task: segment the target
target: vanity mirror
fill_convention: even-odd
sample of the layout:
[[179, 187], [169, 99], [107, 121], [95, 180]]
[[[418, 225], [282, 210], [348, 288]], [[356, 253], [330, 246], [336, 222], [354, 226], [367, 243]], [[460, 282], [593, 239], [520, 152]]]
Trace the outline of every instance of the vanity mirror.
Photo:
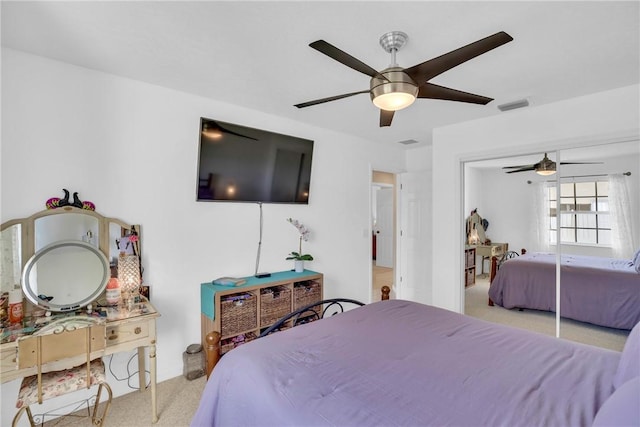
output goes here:
[[[73, 206], [64, 206], [38, 212], [29, 217], [11, 220], [2, 224], [0, 237], [2, 270], [0, 288], [2, 295], [22, 286], [23, 293], [30, 303], [50, 311], [70, 311], [85, 306], [100, 297], [110, 277], [117, 277], [117, 264], [120, 252], [119, 242], [132, 240], [135, 247], [126, 253], [141, 259], [141, 244], [138, 226], [128, 224], [118, 219], [105, 217], [94, 211]], [[25, 307], [27, 313], [34, 307]], [[135, 239], [127, 238], [136, 235]]]
[[37, 306], [50, 311], [72, 311], [89, 304], [98, 298], [105, 288], [110, 277], [110, 269], [109, 262], [105, 255], [94, 246], [88, 243], [80, 241], [62, 241], [53, 243], [36, 252], [27, 263], [22, 274], [22, 288], [27, 299]]

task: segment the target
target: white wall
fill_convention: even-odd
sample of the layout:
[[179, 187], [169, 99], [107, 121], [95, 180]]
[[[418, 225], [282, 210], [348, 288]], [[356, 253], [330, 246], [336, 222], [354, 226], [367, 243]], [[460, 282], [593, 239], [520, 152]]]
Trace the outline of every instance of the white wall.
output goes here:
[[433, 144], [433, 207], [433, 265], [438, 267], [433, 270], [433, 304], [461, 312], [461, 291], [463, 224], [465, 217], [461, 192], [462, 166], [461, 162], [508, 155], [543, 151], [637, 138], [639, 133], [639, 85], [631, 86], [551, 104], [514, 111], [482, 120], [468, 122], [435, 129]]
[[[165, 380], [182, 374], [182, 353], [188, 344], [200, 341], [200, 283], [222, 276], [244, 276], [253, 274], [258, 240], [259, 211], [258, 204], [195, 203], [199, 120], [202, 116], [315, 140], [310, 202], [308, 206], [264, 205], [264, 231], [260, 271], [279, 271], [292, 268], [291, 262], [284, 259], [298, 245], [298, 234], [285, 218], [295, 217], [311, 229], [311, 236], [302, 249], [317, 258], [307, 267], [325, 274], [325, 297], [346, 297], [369, 301], [370, 287], [370, 169], [400, 172], [405, 168], [403, 146], [383, 146], [267, 114], [14, 51], [2, 49], [2, 136], [1, 183], [2, 221], [27, 216], [42, 209], [47, 198], [62, 195], [62, 187], [79, 192], [80, 199], [93, 201], [100, 213], [142, 225], [144, 278], [151, 287], [151, 299], [162, 315], [158, 321], [158, 380]], [[10, 423], [17, 386], [16, 381], [2, 385], [2, 425]], [[128, 354], [114, 360], [116, 373], [124, 372]], [[116, 395], [129, 391], [123, 382], [115, 385]]]

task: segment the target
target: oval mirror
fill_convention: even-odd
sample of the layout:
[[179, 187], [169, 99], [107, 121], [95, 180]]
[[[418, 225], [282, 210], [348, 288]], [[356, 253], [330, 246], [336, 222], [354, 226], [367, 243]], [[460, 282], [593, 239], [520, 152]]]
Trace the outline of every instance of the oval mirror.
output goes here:
[[28, 300], [40, 307], [50, 311], [70, 311], [81, 308], [98, 298], [105, 288], [110, 277], [109, 262], [104, 254], [91, 244], [79, 241], [62, 241], [46, 246], [34, 254], [25, 265], [22, 276], [22, 285], [23, 291]]

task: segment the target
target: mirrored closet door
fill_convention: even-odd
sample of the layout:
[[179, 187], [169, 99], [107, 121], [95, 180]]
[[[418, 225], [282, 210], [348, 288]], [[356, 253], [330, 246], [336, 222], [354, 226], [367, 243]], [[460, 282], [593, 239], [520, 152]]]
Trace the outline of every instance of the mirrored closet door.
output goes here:
[[559, 272], [560, 318], [559, 336], [567, 339], [619, 350], [622, 346], [630, 328], [639, 320], [640, 295], [637, 291], [640, 277], [630, 263], [634, 253], [640, 246], [640, 215], [639, 211], [640, 181], [640, 141], [627, 141], [611, 144], [558, 150], [560, 161], [554, 193], [556, 207], [552, 216], [552, 244], [556, 244], [561, 255]]
[[[475, 259], [476, 281], [470, 286], [466, 276], [463, 282], [466, 314], [541, 332], [552, 336], [619, 349], [628, 333], [623, 323], [617, 325], [614, 314], [599, 313], [601, 303], [606, 297], [579, 299], [583, 295], [598, 292], [584, 287], [571, 294], [575, 279], [559, 265], [569, 262], [569, 272], [578, 262], [597, 263], [612, 263], [611, 259], [629, 260], [635, 250], [629, 248], [639, 246], [640, 142], [624, 141], [615, 143], [469, 162], [465, 164], [464, 199], [465, 237], [469, 228], [481, 224], [486, 242], [464, 242], [477, 251]], [[520, 259], [499, 273], [498, 281], [491, 283], [492, 292], [510, 282], [523, 282], [508, 278], [509, 274], [527, 274], [539, 277], [533, 282], [545, 283], [546, 291], [537, 290], [539, 284], [531, 283], [528, 288], [502, 290], [507, 299], [491, 307], [487, 305], [491, 266], [487, 256], [493, 250], [504, 264], [510, 256]], [[518, 272], [516, 268], [527, 268], [528, 261], [536, 274]], [[626, 207], [630, 215], [621, 215], [619, 206]], [[527, 256], [520, 258], [522, 248], [527, 249]], [[545, 166], [554, 165], [556, 170], [544, 170]], [[501, 293], [495, 293], [496, 299], [502, 299]], [[586, 261], [580, 257], [595, 257]], [[601, 319], [608, 316], [615, 319]]]

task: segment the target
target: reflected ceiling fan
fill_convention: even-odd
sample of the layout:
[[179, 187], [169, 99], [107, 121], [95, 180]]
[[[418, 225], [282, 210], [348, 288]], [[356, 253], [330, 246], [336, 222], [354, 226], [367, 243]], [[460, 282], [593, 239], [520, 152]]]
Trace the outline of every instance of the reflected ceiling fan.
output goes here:
[[460, 48], [408, 68], [401, 68], [396, 62], [396, 52], [406, 43], [408, 36], [399, 30], [383, 34], [379, 42], [383, 49], [391, 55], [391, 63], [389, 67], [379, 72], [338, 48], [323, 40], [318, 40], [310, 44], [312, 48], [353, 69], [371, 77], [369, 89], [315, 100], [294, 105], [299, 108], [303, 108], [360, 94], [369, 93], [374, 105], [380, 109], [380, 127], [390, 126], [395, 112], [412, 104], [416, 98], [427, 98], [472, 103], [485, 105], [494, 99], [429, 83], [430, 80], [450, 69], [513, 40], [511, 36], [504, 32], [499, 32]]
[[217, 140], [221, 139], [225, 133], [257, 141], [258, 139], [245, 135], [235, 132], [224, 127], [212, 120], [206, 120], [202, 119], [202, 135], [210, 139]]
[[[546, 176], [556, 174], [556, 163], [548, 158], [547, 153], [544, 153], [544, 158], [539, 162], [534, 164], [526, 165], [511, 166], [503, 167], [503, 169], [513, 169], [515, 170], [506, 171], [506, 173], [513, 173], [529, 171], [534, 171], [540, 175]], [[602, 162], [560, 162], [561, 165], [580, 164], [602, 164]]]

